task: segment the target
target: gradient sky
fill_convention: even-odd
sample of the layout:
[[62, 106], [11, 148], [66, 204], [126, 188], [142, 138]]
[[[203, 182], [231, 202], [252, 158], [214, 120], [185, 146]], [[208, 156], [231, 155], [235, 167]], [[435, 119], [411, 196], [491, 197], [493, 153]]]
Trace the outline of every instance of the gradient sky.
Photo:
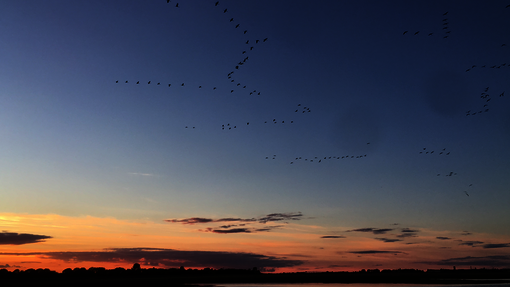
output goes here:
[[162, 267], [263, 267], [267, 270], [355, 270], [366, 268], [510, 267], [510, 0], [497, 1], [233, 1], [140, 1], [29, 1], [20, 0], [1, 3], [0, 16], [0, 231], [0, 266], [8, 269], [130, 266], [135, 262]]

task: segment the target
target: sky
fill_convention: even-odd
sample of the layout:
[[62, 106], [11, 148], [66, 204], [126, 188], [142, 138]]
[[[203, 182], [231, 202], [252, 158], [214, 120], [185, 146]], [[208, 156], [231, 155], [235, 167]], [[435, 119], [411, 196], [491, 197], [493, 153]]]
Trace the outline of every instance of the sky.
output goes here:
[[266, 271], [347, 271], [360, 269], [510, 267], [510, 0], [481, 1], [290, 1], [181, 0], [37, 1], [3, 1], [0, 18], [0, 269], [48, 268], [59, 271], [68, 268], [97, 266], [130, 268], [137, 261], [142, 267], [173, 268], [259, 268]]

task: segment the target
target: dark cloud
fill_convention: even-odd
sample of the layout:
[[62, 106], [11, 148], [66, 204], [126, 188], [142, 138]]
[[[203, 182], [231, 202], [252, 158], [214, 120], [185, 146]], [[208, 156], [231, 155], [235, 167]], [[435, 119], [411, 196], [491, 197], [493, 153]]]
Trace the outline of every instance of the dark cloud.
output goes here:
[[281, 225], [275, 226], [269, 226], [262, 228], [237, 228], [227, 229], [229, 228], [237, 225], [228, 225], [228, 227], [226, 226], [221, 226], [217, 228], [224, 228], [222, 229], [213, 228], [199, 229], [199, 231], [216, 233], [221, 234], [246, 233], [250, 233], [263, 232], [270, 231], [274, 229], [282, 227]]
[[0, 245], [18, 245], [44, 242], [46, 238], [47, 239], [52, 238], [51, 236], [41, 235], [32, 234], [20, 233], [12, 233], [4, 231], [3, 230], [0, 234]]
[[214, 222], [214, 223], [221, 222], [257, 222], [265, 224], [265, 223], [270, 222], [290, 220], [300, 220], [303, 216], [301, 212], [295, 213], [274, 213], [266, 215], [261, 217], [255, 218], [223, 218], [217, 219], [196, 217], [180, 219], [168, 219], [163, 221], [172, 223], [193, 224], [209, 223]]
[[11, 265], [7, 264], [3, 265], [0, 264], [0, 268], [21, 268], [21, 266], [15, 265]]
[[420, 231], [418, 230], [413, 230], [408, 228], [404, 228], [400, 231], [406, 233], [415, 233]]
[[464, 241], [460, 240], [463, 241], [458, 245], [463, 245], [470, 246], [474, 247], [484, 243], [485, 242], [477, 241]]
[[402, 241], [401, 239], [397, 239], [385, 238], [374, 238], [374, 239], [382, 241], [386, 243], [396, 242], [398, 241]]
[[510, 243], [502, 243], [500, 244], [485, 244], [484, 243], [483, 248], [503, 248], [510, 247]]
[[442, 237], [438, 236], [440, 237], [436, 237], [436, 239], [443, 240], [449, 240], [452, 238], [446, 237]]
[[462, 231], [464, 232], [460, 234], [464, 236], [470, 235], [473, 234], [467, 231]]
[[321, 236], [320, 238], [327, 239], [344, 238], [346, 238], [345, 236], [329, 235], [325, 236]]
[[374, 234], [384, 234], [387, 232], [394, 230], [395, 229], [387, 229], [369, 228], [360, 228], [358, 229], [348, 230], [345, 232], [371, 232]]
[[209, 232], [221, 234], [242, 233], [252, 233], [252, 229], [248, 228], [237, 228], [224, 230], [220, 229], [219, 229], [208, 228], [204, 230], [207, 232]]
[[112, 248], [101, 251], [69, 252], [43, 252], [21, 253], [0, 253], [0, 255], [8, 255], [19, 256], [36, 255], [46, 259], [52, 259], [75, 263], [80, 262], [106, 262], [123, 263], [128, 262], [133, 263], [142, 262], [146, 265], [168, 267], [190, 266], [195, 267], [230, 268], [240, 268], [244, 269], [256, 267], [267, 267], [271, 268], [286, 267], [293, 267], [305, 263], [300, 260], [290, 260], [282, 258], [253, 253], [210, 251], [186, 251], [170, 249], [156, 248]]
[[395, 237], [402, 238], [417, 237], [419, 237], [414, 233], [402, 233], [404, 234], [400, 234]]
[[504, 267], [510, 267], [510, 255], [493, 255], [495, 256], [473, 257], [470, 256], [458, 258], [451, 258], [438, 261], [422, 262], [414, 262], [417, 263], [422, 263], [434, 265], [461, 266], [473, 266], [501, 268]]
[[356, 254], [394, 254], [403, 253], [400, 251], [391, 251], [373, 250], [368, 250], [364, 251], [351, 251], [347, 253]]

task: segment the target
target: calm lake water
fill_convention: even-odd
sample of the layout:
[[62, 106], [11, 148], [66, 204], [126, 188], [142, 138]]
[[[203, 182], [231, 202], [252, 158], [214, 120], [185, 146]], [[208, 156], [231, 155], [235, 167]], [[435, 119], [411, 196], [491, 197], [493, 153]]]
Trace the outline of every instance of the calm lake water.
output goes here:
[[222, 286], [227, 287], [510, 287], [510, 283], [494, 284], [443, 284], [392, 284], [382, 283], [378, 284], [368, 283], [354, 283], [350, 284], [344, 283], [309, 283], [301, 284], [298, 283], [294, 284], [217, 284], [218, 287]]

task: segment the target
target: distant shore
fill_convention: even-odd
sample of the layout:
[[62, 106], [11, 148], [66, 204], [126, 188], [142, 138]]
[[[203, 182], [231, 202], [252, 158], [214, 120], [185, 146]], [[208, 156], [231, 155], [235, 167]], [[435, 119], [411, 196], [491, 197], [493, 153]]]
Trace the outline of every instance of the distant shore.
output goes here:
[[353, 284], [357, 283], [384, 284], [404, 284], [443, 285], [460, 284], [464, 285], [473, 284], [510, 284], [510, 269], [451, 269], [429, 270], [425, 271], [413, 269], [381, 270], [376, 269], [351, 272], [306, 272], [284, 273], [262, 273], [255, 268], [251, 269], [212, 269], [208, 268], [200, 270], [195, 269], [173, 268], [169, 269], [155, 268], [143, 269], [138, 267], [133, 269], [118, 268], [110, 270], [102, 268], [82, 268], [68, 269], [61, 273], [45, 269], [29, 270], [14, 272], [9, 272], [3, 268], [0, 273], [0, 281], [7, 286], [111, 286], [172, 286], [203, 287], [220, 286], [224, 284], [271, 284], [328, 283]]

